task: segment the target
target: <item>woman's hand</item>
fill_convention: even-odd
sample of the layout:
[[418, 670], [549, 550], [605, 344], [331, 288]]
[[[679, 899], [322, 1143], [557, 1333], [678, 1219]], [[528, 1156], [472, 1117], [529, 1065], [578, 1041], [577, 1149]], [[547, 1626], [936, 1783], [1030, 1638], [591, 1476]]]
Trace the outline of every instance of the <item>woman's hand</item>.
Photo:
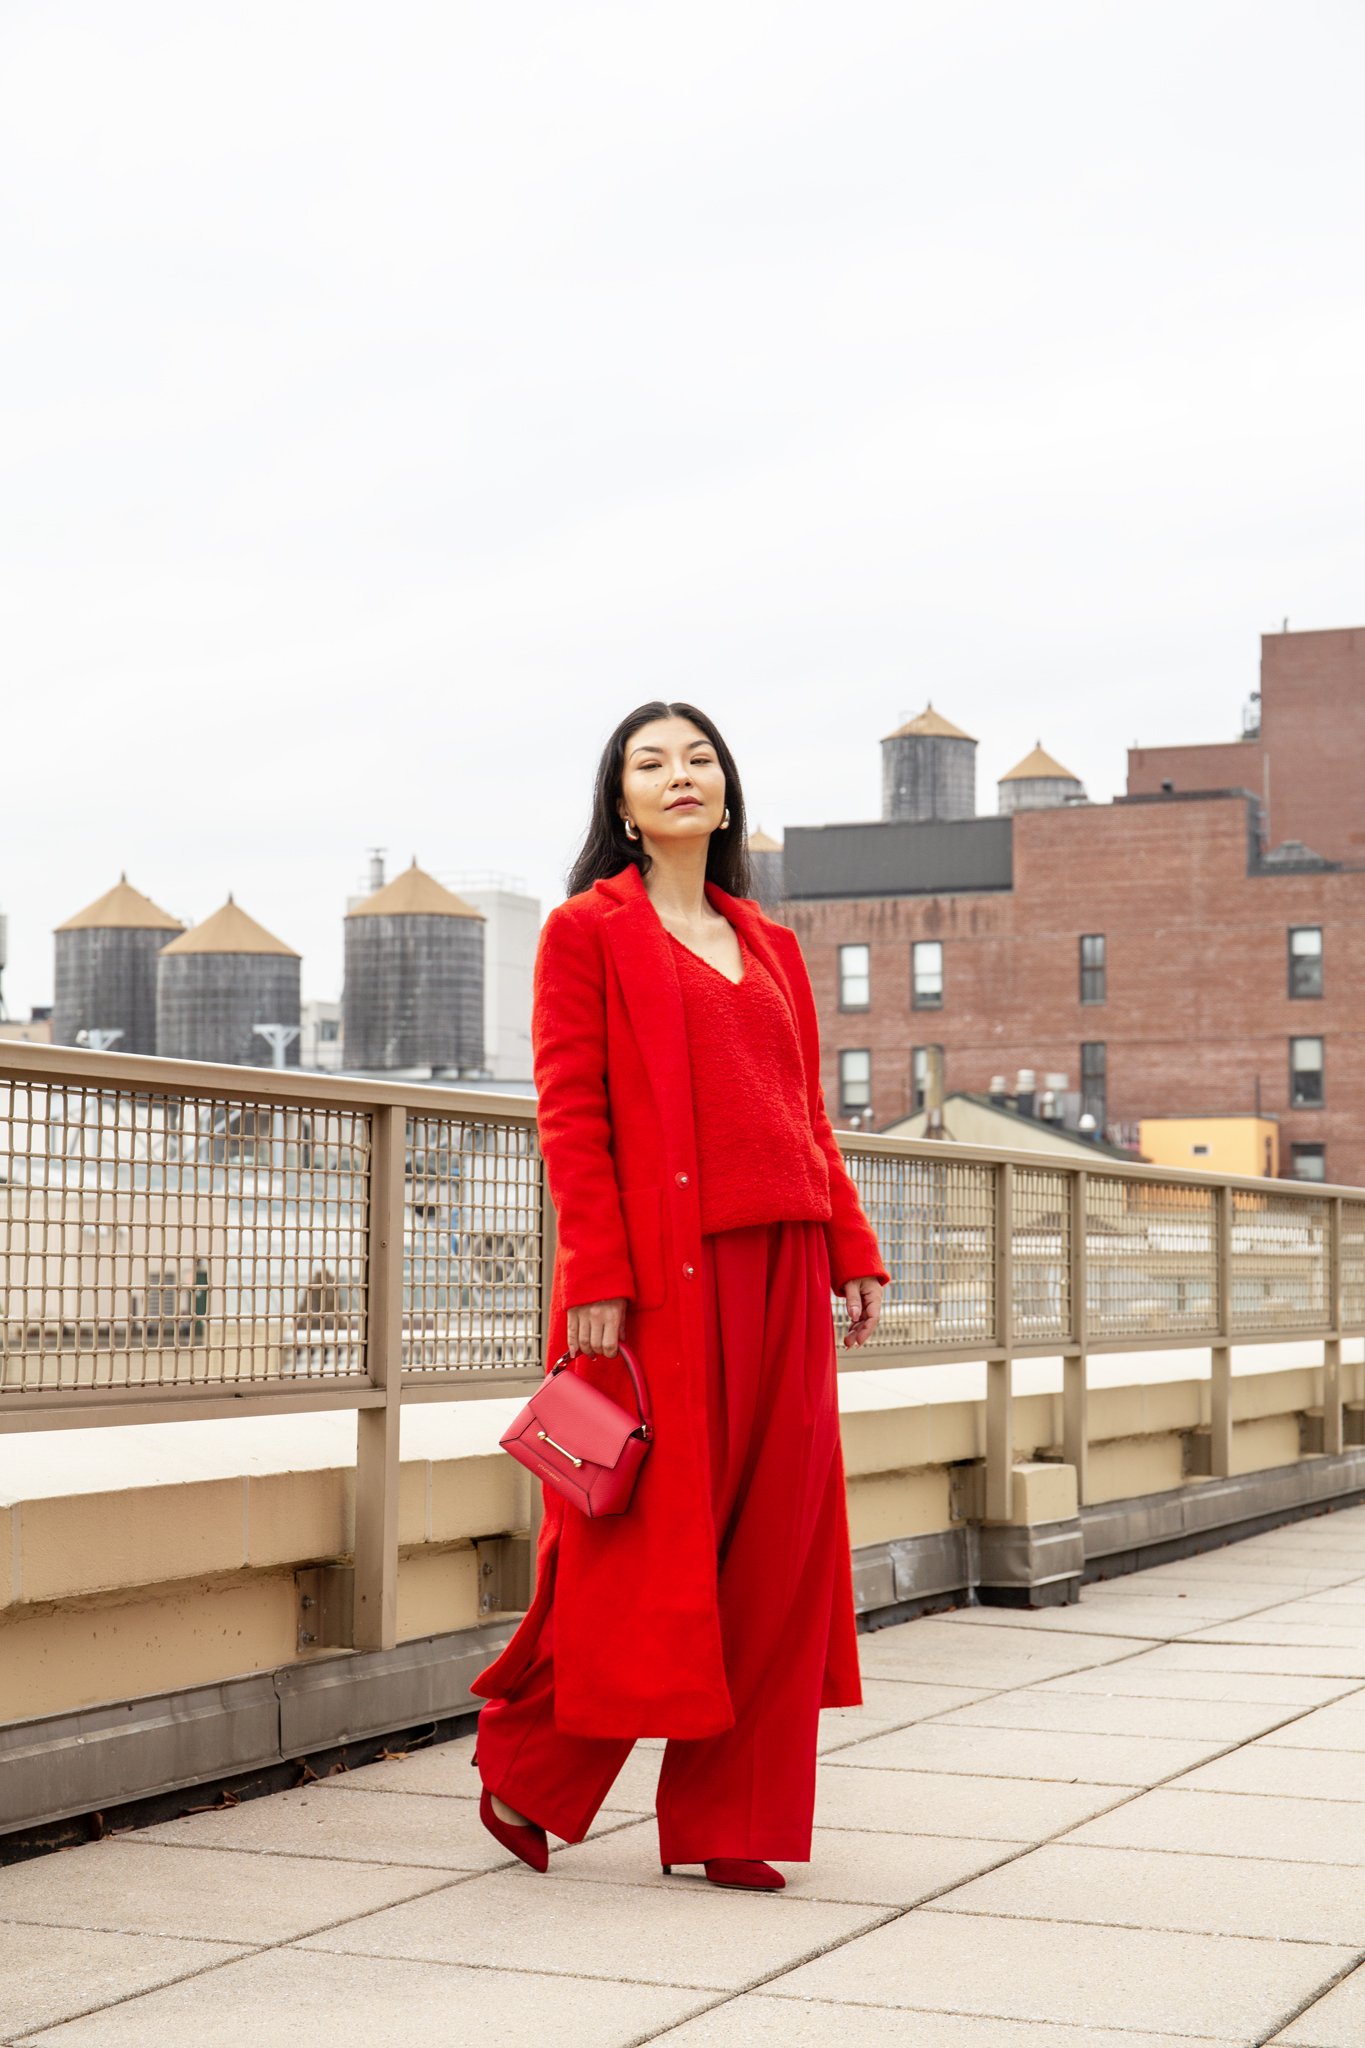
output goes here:
[[567, 1348], [574, 1356], [580, 1351], [590, 1355], [600, 1353], [611, 1356], [616, 1354], [620, 1328], [626, 1305], [626, 1297], [618, 1297], [572, 1307], [567, 1312]]
[[880, 1316], [884, 1292], [883, 1284], [874, 1277], [869, 1276], [847, 1281], [844, 1290], [847, 1304], [849, 1327], [843, 1339], [845, 1348], [865, 1344], [873, 1333]]

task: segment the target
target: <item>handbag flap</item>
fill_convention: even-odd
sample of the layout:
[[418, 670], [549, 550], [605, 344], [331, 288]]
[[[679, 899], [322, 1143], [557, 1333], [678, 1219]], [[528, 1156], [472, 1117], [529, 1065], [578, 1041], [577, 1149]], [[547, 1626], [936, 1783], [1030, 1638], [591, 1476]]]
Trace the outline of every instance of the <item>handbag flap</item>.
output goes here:
[[564, 1450], [592, 1464], [610, 1469], [617, 1464], [625, 1445], [639, 1427], [637, 1416], [621, 1408], [617, 1402], [568, 1369], [552, 1376], [527, 1403], [536, 1424]]

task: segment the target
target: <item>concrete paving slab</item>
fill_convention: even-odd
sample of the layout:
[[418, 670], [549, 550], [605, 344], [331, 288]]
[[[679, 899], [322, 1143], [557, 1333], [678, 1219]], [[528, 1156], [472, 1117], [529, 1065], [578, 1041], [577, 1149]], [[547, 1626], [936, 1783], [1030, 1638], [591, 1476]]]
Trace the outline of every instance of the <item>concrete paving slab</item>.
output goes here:
[[1255, 1579], [1267, 1574], [1298, 1580], [1306, 1591], [1316, 1586], [1346, 1583], [1361, 1576], [1361, 1560], [1356, 1553], [1316, 1549], [1294, 1552], [1258, 1553], [1243, 1560], [1249, 1578]]
[[1171, 1738], [952, 1725], [939, 1720], [874, 1736], [838, 1754], [838, 1762], [849, 1767], [960, 1773], [975, 1776], [1120, 1786], [1147, 1786], [1175, 1776], [1202, 1762], [1224, 1745]]
[[1235, 1857], [1276, 1859], [1285, 1862], [1365, 1866], [1365, 1808], [1357, 1803], [1158, 1788], [1077, 1826], [1070, 1839], [1079, 1844], [1166, 1849]]
[[[1104, 1605], [1091, 1603], [1088, 1597], [1073, 1605], [1040, 1611], [1049, 1635], [1102, 1635], [1142, 1642], [1166, 1639], [1167, 1627], [1156, 1623], [1148, 1608], [1155, 1603], [1145, 1603], [1140, 1610], [1131, 1603]], [[1011, 1608], [971, 1609], [973, 1625], [1038, 1631], [1040, 1617], [1030, 1610]], [[1194, 1617], [1189, 1623], [1192, 1628], [1206, 1624], [1210, 1617]]]
[[1197, 1642], [1299, 1647], [1314, 1650], [1324, 1650], [1361, 1658], [1361, 1674], [1365, 1676], [1365, 1628], [1349, 1623], [1337, 1623], [1327, 1616], [1304, 1618], [1286, 1617], [1282, 1611], [1275, 1610], [1240, 1620], [1204, 1624], [1185, 1639]]
[[773, 1996], [856, 2001], [874, 1995], [887, 2004], [1044, 2021], [1182, 2034], [1249, 2043], [1284, 2021], [1318, 1988], [1331, 1981], [1350, 1952], [1323, 1944], [1277, 1943], [1241, 1938], [958, 1914], [924, 1906], [799, 1968], [767, 1988]]
[[480, 2042], [495, 2048], [543, 2048], [551, 2038], [558, 2048], [623, 2048], [651, 2037], [706, 2003], [708, 1997], [671, 1988], [451, 1967], [437, 1963], [317, 1954], [289, 1947], [245, 1958], [208, 1979], [193, 1980], [27, 2038], [24, 2048], [231, 2048], [288, 2041], [289, 2048], [336, 2048], [340, 2041], [355, 2040], [376, 2048], [469, 2048]]
[[1365, 1749], [1365, 1695], [1355, 1693], [1267, 1732], [1260, 1738], [1269, 1746], [1295, 1748], [1320, 1748], [1329, 1750], [1358, 1752]]
[[154, 1844], [141, 1834], [92, 1843], [0, 1869], [0, 1918], [65, 1927], [214, 1940], [251, 1945], [284, 1941], [429, 1890], [444, 1877], [429, 1869], [387, 1867], [276, 1856], [243, 1857], [240, 1853]]
[[964, 1884], [934, 1902], [944, 1910], [1216, 1934], [1235, 1934], [1262, 1939], [1327, 1943], [1356, 1951], [1365, 1943], [1359, 1866], [1300, 1865], [1287, 1885], [1283, 1868], [1272, 1860], [1077, 1845], [1074, 1839], [1044, 1845]]
[[[744, 1988], [878, 1922], [885, 1909], [731, 1891], [679, 1882], [671, 1888], [562, 1880], [518, 1870], [473, 1881], [309, 1938], [303, 1946], [328, 1952], [377, 1955], [571, 1976], [599, 1974], [605, 1978], [710, 1990]], [[542, 2009], [547, 2034], [553, 2033], [551, 2004]]]
[[1328, 1649], [1289, 1644], [1259, 1644], [1242, 1641], [1201, 1640], [1168, 1642], [1142, 1654], [1142, 1668], [1181, 1671], [1213, 1671], [1271, 1674], [1279, 1676], [1313, 1676], [1365, 1680], [1365, 1646], [1358, 1650]]
[[1187, 1586], [1176, 1578], [1149, 1584], [1158, 1575], [1152, 1571], [1141, 1571], [1113, 1580], [1089, 1582], [1084, 1588], [1080, 1604], [1087, 1607], [1103, 1602], [1176, 1607], [1226, 1617], [1274, 1605], [1285, 1597], [1303, 1597], [1282, 1586], [1258, 1585], [1250, 1578], [1213, 1584], [1195, 1581]]
[[328, 1791], [403, 1792], [477, 1800], [481, 1789], [478, 1773], [471, 1765], [473, 1737], [456, 1742], [437, 1744], [339, 1773], [322, 1781]]
[[1167, 1737], [1221, 1746], [1278, 1730], [1297, 1709], [1279, 1704], [1157, 1698], [1047, 1690], [1028, 1686], [941, 1715], [933, 1725], [1039, 1729], [1091, 1734]]
[[849, 1768], [834, 1759], [820, 1767], [815, 1817], [819, 1826], [894, 1834], [909, 1833], [1035, 1843], [1077, 1824], [1132, 1795], [1114, 1785], [1047, 1783], [903, 1770]]
[[[1193, 1591], [1200, 1587], [1212, 1591], [1236, 1588], [1240, 1591], [1267, 1589], [1302, 1593], [1352, 1582], [1361, 1576], [1352, 1566], [1320, 1566], [1288, 1560], [1243, 1559], [1227, 1550], [1219, 1550], [1166, 1566], [1145, 1567], [1138, 1573], [1120, 1575], [1122, 1580], [1141, 1577], [1156, 1587], [1170, 1581]], [[1090, 1582], [1094, 1584], [1121, 1582], [1117, 1580]]]
[[832, 2048], [979, 2048], [1189, 2048], [1194, 2036], [1008, 2020], [811, 2001], [801, 2004], [760, 1991], [730, 1999], [656, 2038], [657, 2048]]
[[[402, 1760], [390, 1759], [325, 1779], [317, 1789], [329, 1791], [413, 1794], [478, 1801], [482, 1784], [477, 1768], [471, 1767], [472, 1739], [461, 1743], [443, 1744], [417, 1751]], [[603, 1814], [625, 1815], [652, 1812], [662, 1751], [639, 1744], [626, 1761], [603, 1806]]]
[[1365, 2041], [1365, 1966], [1354, 1969], [1298, 2017], [1282, 2032], [1274, 2035], [1269, 2048], [1322, 2048], [1360, 2048]]
[[[816, 1827], [810, 1863], [781, 1863], [787, 1886], [784, 1896], [889, 1906], [909, 1906], [1019, 1853], [1018, 1844], [924, 1835], [899, 1836]], [[656, 1835], [651, 1824], [643, 1823], [600, 1840], [562, 1849], [553, 1866], [556, 1878], [629, 1884], [646, 1883], [666, 1889], [707, 1883], [700, 1865], [667, 1879], [658, 1868]]]
[[[1365, 1802], [1365, 1752], [1346, 1750], [1339, 1753], [1317, 1748], [1301, 1749], [1251, 1743], [1191, 1770], [1180, 1782], [1181, 1789], [1256, 1794], [1336, 1801]], [[1365, 1942], [1365, 1919], [1361, 1938]]]
[[899, 1676], [874, 1677], [865, 1669], [862, 1676], [864, 1709], [825, 1709], [821, 1715], [822, 1725], [838, 1725], [846, 1718], [865, 1712], [888, 1725], [900, 1726], [990, 1697], [994, 1688], [946, 1683], [925, 1683]]
[[244, 1952], [235, 1944], [148, 1936], [140, 1934], [0, 1923], [0, 2027], [3, 2039], [12, 2039], [155, 1986], [209, 1969]]
[[416, 1794], [405, 1797], [359, 1791], [343, 1794], [314, 1787], [245, 1802], [234, 1808], [186, 1817], [146, 1829], [143, 1840], [184, 1846], [466, 1872], [487, 1870], [515, 1860], [482, 1828], [474, 1802]]
[[1085, 1669], [1136, 1653], [1132, 1640], [969, 1624], [954, 1625], [943, 1617], [926, 1617], [897, 1629], [887, 1629], [862, 1638], [860, 1648], [863, 1669], [872, 1676], [964, 1684], [1000, 1690], [1072, 1670]]
[[1289, 1601], [1277, 1603], [1272, 1612], [1275, 1619], [1322, 1622], [1365, 1629], [1365, 1589], [1356, 1584], [1295, 1597]]
[[1152, 1666], [1144, 1660], [1140, 1664], [1132, 1661], [1031, 1682], [1030, 1691], [1123, 1697], [1221, 1701], [1309, 1708], [1335, 1701], [1359, 1690], [1358, 1681], [1266, 1672], [1245, 1672]]

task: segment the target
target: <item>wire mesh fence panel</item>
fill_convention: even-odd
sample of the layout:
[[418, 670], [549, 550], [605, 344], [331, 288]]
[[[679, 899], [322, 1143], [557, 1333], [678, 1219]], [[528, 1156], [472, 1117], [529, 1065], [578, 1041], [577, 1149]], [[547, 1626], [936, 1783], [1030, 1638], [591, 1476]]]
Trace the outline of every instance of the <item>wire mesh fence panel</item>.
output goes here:
[[409, 1122], [404, 1259], [403, 1359], [405, 1372], [415, 1375], [477, 1369], [537, 1367], [542, 1361], [542, 1292], [550, 1277], [542, 1273], [542, 1172], [534, 1124], [420, 1116]]
[[1246, 1334], [1323, 1328], [1329, 1320], [1330, 1288], [1329, 1200], [1324, 1197], [1279, 1193], [1269, 1186], [1265, 1192], [1234, 1189], [1230, 1275], [1231, 1330]]
[[0, 1393], [143, 1389], [364, 1376], [370, 1133], [365, 1111], [6, 1079], [0, 1081]]
[[[995, 1337], [996, 1171], [991, 1165], [942, 1159], [905, 1158], [848, 1148], [845, 1157], [876, 1235], [890, 1280], [878, 1329], [866, 1347], [868, 1351], [955, 1348], [977, 1342], [989, 1344]], [[835, 1307], [839, 1341], [847, 1329], [847, 1311], [841, 1299]]]
[[1341, 1266], [1342, 1322], [1344, 1328], [1358, 1331], [1365, 1327], [1365, 1202], [1346, 1200], [1342, 1202], [1341, 1239]]
[[1217, 1332], [1217, 1224], [1214, 1188], [1102, 1174], [1092, 1168], [1087, 1176], [1085, 1261], [1087, 1329], [1091, 1342], [1124, 1337], [1188, 1337]]
[[1059, 1171], [1016, 1167], [1013, 1176], [1012, 1228], [1013, 1336], [1020, 1345], [1067, 1335], [1073, 1326], [1070, 1310], [1071, 1210], [1071, 1176]]

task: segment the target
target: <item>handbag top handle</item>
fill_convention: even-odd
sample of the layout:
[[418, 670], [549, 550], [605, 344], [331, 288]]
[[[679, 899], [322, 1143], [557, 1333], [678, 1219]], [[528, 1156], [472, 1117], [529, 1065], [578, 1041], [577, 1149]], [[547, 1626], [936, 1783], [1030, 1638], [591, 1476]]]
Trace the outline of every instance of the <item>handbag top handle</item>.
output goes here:
[[[632, 1381], [641, 1427], [648, 1429], [652, 1428], [650, 1407], [647, 1388], [642, 1372], [630, 1348], [623, 1342], [618, 1341], [618, 1354], [626, 1365]], [[566, 1350], [551, 1368], [551, 1377], [570, 1365], [574, 1355]]]

